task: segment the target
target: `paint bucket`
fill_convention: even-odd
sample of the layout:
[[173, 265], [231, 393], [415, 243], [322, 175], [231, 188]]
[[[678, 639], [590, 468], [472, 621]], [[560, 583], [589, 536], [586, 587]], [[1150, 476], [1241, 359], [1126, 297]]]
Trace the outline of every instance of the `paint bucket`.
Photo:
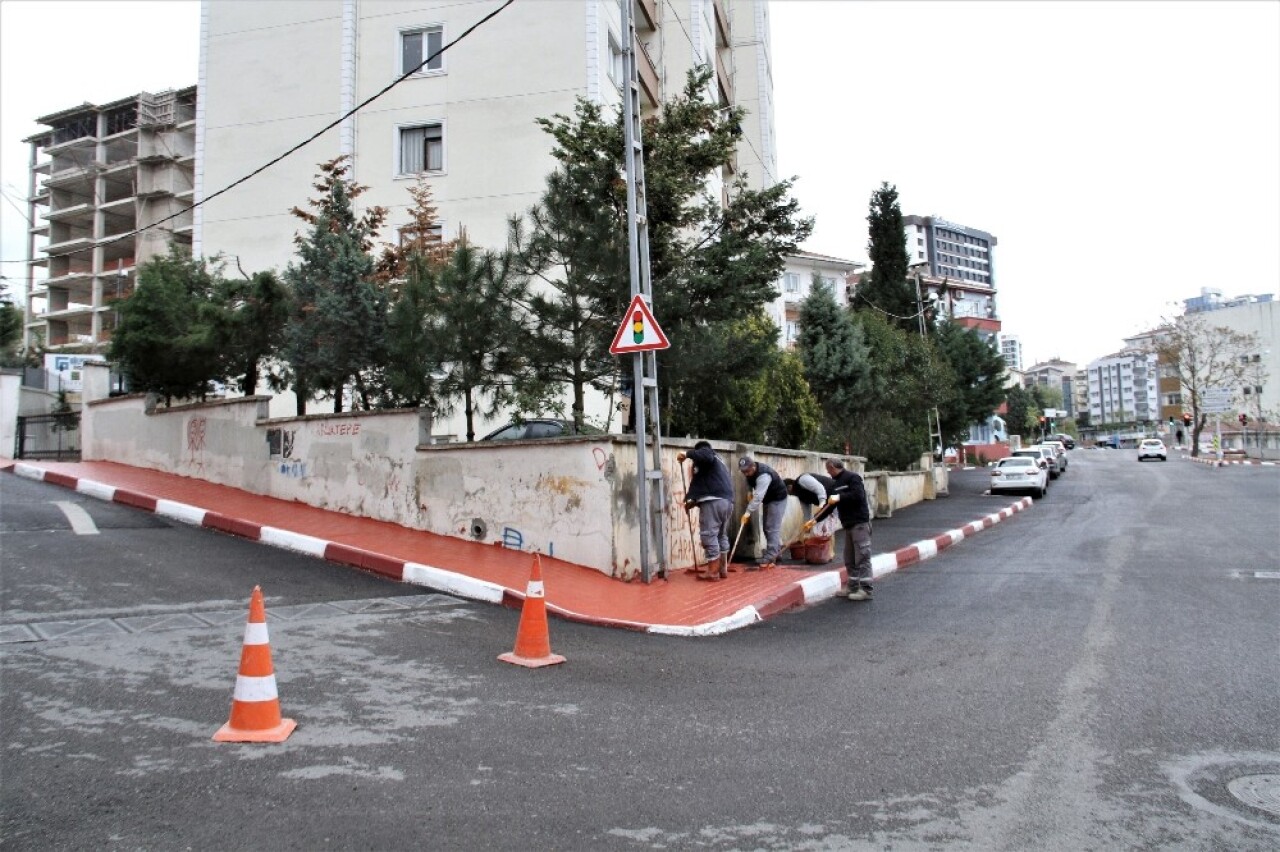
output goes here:
[[828, 564], [834, 557], [833, 545], [831, 536], [812, 536], [805, 543], [805, 561], [810, 564]]

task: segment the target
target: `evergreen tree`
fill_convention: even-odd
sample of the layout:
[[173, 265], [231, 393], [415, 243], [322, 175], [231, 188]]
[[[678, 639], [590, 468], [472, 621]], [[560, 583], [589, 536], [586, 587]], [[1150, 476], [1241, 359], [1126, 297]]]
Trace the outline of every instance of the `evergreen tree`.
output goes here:
[[1029, 393], [1022, 386], [1014, 386], [1006, 389], [1005, 396], [1007, 411], [1005, 419], [1009, 433], [1025, 437], [1032, 431], [1028, 425], [1033, 418], [1034, 402]]
[[954, 382], [937, 404], [944, 447], [961, 445], [967, 437], [971, 423], [985, 422], [994, 412], [1006, 395], [1003, 383], [1006, 365], [1000, 353], [973, 330], [964, 328], [953, 322], [942, 322], [938, 327], [932, 339], [940, 356], [947, 362], [954, 377]]
[[908, 268], [910, 260], [896, 188], [886, 182], [872, 194], [868, 216], [869, 234], [868, 250], [873, 269], [863, 275], [855, 294], [854, 308], [860, 312], [878, 312], [904, 331], [917, 331], [919, 326], [918, 313], [914, 288], [908, 280]]
[[310, 210], [295, 208], [291, 211], [311, 226], [308, 234], [295, 237], [300, 262], [288, 266], [284, 277], [292, 292], [290, 317], [282, 353], [290, 366], [299, 415], [304, 414], [308, 397], [318, 391], [333, 394], [335, 412], [342, 411], [344, 391], [350, 384], [367, 409], [373, 405], [361, 374], [385, 361], [385, 337], [388, 308], [386, 290], [374, 280], [373, 242], [387, 212], [383, 208], [373, 206], [357, 217], [353, 202], [366, 188], [348, 179], [349, 166], [344, 156], [322, 164], [314, 187], [320, 195], [309, 202]]
[[809, 447], [822, 424], [822, 408], [806, 380], [804, 364], [799, 356], [793, 352], [781, 352], [772, 368], [766, 375], [764, 385], [772, 398], [766, 402], [765, 408], [776, 412], [764, 429], [763, 443], [770, 446], [799, 449]]
[[218, 279], [202, 318], [213, 336], [212, 343], [221, 356], [225, 378], [236, 383], [242, 394], [251, 395], [257, 392], [263, 362], [275, 356], [282, 343], [290, 305], [289, 292], [273, 271], [263, 271], [241, 279]]
[[[706, 379], [712, 368], [695, 355], [720, 349], [704, 338], [713, 330], [746, 329], [740, 322], [776, 296], [775, 284], [784, 261], [811, 232], [812, 221], [799, 218], [788, 180], [761, 191], [749, 190], [741, 177], [727, 188], [728, 204], [709, 191], [708, 178], [723, 173], [741, 136], [742, 109], [722, 110], [702, 97], [712, 72], [705, 68], [690, 72], [684, 92], [668, 101], [659, 116], [646, 120], [643, 131], [650, 263], [655, 313], [673, 347], [659, 354], [664, 426], [678, 433], [680, 422], [692, 433], [711, 434], [709, 424], [689, 424], [687, 403], [717, 384]], [[560, 163], [538, 208], [531, 212], [528, 236], [513, 230], [530, 274], [541, 277], [553, 296], [537, 307], [556, 310], [554, 321], [543, 324], [559, 340], [559, 347], [530, 347], [540, 377], [571, 384], [575, 418], [586, 386], [607, 390], [620, 371], [630, 372], [629, 360], [618, 361], [606, 352], [630, 298], [625, 209], [624, 136], [621, 114], [607, 120], [600, 106], [580, 99], [572, 116], [557, 115], [539, 122], [555, 140], [554, 154]], [[750, 356], [738, 360], [766, 370], [771, 361]], [[758, 336], [748, 333], [742, 341], [756, 341]]]
[[0, 366], [17, 366], [23, 362], [17, 350], [21, 346], [24, 317], [23, 310], [14, 304], [8, 292], [0, 292]]
[[217, 282], [204, 261], [195, 261], [172, 250], [169, 255], [153, 258], [138, 269], [138, 283], [133, 293], [115, 303], [120, 318], [112, 336], [108, 357], [115, 362], [133, 390], [158, 393], [169, 403], [176, 398], [205, 398], [211, 381], [223, 378], [221, 355], [216, 342], [201, 317], [203, 307], [209, 303]]
[[796, 346], [804, 365], [806, 379], [819, 400], [827, 432], [836, 439], [837, 448], [852, 442], [852, 429], [869, 386], [871, 367], [868, 350], [861, 331], [849, 312], [838, 304], [831, 289], [815, 275], [809, 296], [801, 303], [799, 317], [800, 328]]

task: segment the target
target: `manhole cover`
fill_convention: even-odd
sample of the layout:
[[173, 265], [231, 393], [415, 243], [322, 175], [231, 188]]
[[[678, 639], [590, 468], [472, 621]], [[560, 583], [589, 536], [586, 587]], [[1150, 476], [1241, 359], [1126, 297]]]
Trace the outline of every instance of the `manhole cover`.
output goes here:
[[1227, 786], [1232, 795], [1247, 805], [1263, 810], [1280, 817], [1280, 774], [1261, 774], [1240, 777], [1229, 782]]

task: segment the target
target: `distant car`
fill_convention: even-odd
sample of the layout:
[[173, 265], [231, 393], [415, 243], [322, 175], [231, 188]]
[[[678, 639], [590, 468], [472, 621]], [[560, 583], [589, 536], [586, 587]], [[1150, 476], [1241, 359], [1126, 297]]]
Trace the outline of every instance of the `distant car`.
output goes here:
[[1060, 440], [1047, 440], [1042, 442], [1042, 445], [1050, 447], [1054, 449], [1059, 462], [1060, 473], [1065, 473], [1068, 465], [1067, 449]]
[[1014, 455], [997, 461], [991, 471], [990, 492], [994, 494], [1001, 492], [1030, 493], [1034, 498], [1043, 498], [1048, 486], [1048, 468], [1040, 460], [1028, 455]]
[[1167, 461], [1167, 453], [1166, 448], [1162, 441], [1155, 439], [1143, 439], [1138, 446], [1137, 460], [1141, 462], [1148, 458], [1157, 458], [1162, 461]]
[[1055, 439], [1061, 442], [1067, 450], [1071, 450], [1075, 448], [1076, 444], [1075, 440], [1069, 435], [1064, 433], [1060, 433], [1055, 436]]
[[504, 426], [479, 439], [485, 441], [512, 440], [527, 440], [551, 438], [576, 435], [596, 435], [605, 434], [599, 429], [586, 425], [576, 429], [572, 420], [545, 418], [530, 418]]

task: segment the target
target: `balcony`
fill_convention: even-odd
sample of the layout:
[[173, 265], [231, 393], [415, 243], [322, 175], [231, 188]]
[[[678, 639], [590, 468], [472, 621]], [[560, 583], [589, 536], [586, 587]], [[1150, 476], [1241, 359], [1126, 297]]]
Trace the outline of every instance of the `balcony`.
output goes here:
[[634, 17], [637, 30], [657, 30], [658, 18], [657, 0], [635, 0], [634, 7], [640, 13]]
[[735, 103], [733, 82], [728, 73], [723, 63], [721, 56], [717, 53], [715, 57], [715, 62], [717, 82], [721, 99], [724, 105], [731, 105]]
[[658, 109], [661, 103], [661, 87], [655, 65], [644, 44], [637, 39], [637, 45], [638, 49], [635, 53], [640, 87], [651, 108]]

